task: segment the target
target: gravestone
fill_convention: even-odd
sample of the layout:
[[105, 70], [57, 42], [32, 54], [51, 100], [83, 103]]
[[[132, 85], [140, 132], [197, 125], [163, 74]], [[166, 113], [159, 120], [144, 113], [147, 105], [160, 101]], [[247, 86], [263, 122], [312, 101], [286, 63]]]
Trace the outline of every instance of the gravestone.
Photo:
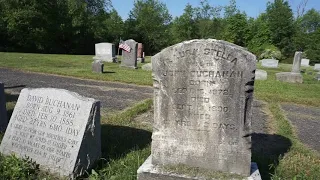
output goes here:
[[167, 48], [152, 57], [152, 67], [154, 83], [154, 113], [151, 155], [138, 170], [138, 179], [197, 179], [202, 177], [188, 177], [181, 172], [166, 173], [166, 167], [173, 168], [184, 166], [214, 172], [220, 171], [232, 176], [236, 174], [242, 177], [250, 177], [251, 157], [251, 121], [252, 115], [251, 111], [256, 64], [256, 57], [241, 47], [224, 41], [208, 39], [186, 41]]
[[122, 59], [120, 67], [125, 67], [137, 69], [137, 53], [138, 43], [132, 39], [125, 41], [125, 45], [126, 43], [129, 47], [130, 45], [131, 50], [132, 51], [128, 52], [124, 50], [122, 50]]
[[143, 53], [145, 52], [143, 52], [144, 48], [143, 50], [143, 44], [142, 43], [138, 43], [137, 58], [137, 60], [141, 62], [142, 63], [144, 63], [144, 57]]
[[0, 132], [4, 132], [5, 131], [8, 124], [7, 114], [6, 105], [6, 101], [4, 89], [4, 85], [1, 81], [0, 84]]
[[286, 72], [276, 73], [276, 79], [279, 81], [293, 83], [303, 83], [303, 78], [301, 74], [300, 73], [300, 69], [302, 56], [302, 52], [297, 51], [295, 54], [293, 63], [291, 72]]
[[257, 69], [256, 68], [255, 75], [255, 80], [267, 80], [267, 72], [263, 70]]
[[316, 74], [315, 79], [319, 81], [320, 81], [320, 72]]
[[99, 44], [95, 44], [95, 57], [93, 57], [94, 60], [98, 60], [106, 62], [116, 62], [115, 45], [111, 43], [97, 43]]
[[152, 71], [152, 64], [150, 63], [148, 63], [142, 66], [142, 70], [148, 71]]
[[14, 154], [22, 158], [27, 156], [31, 158], [39, 164], [41, 168], [62, 176], [68, 176], [72, 178], [76, 177], [85, 173], [101, 155], [101, 140], [100, 117], [100, 102], [91, 98], [87, 98], [66, 90], [49, 88], [29, 89], [25, 88], [21, 92], [0, 146], [0, 152], [6, 155]]
[[103, 73], [104, 64], [99, 60], [94, 60], [92, 63], [92, 71], [95, 72], [99, 73]]
[[302, 59], [301, 62], [301, 66], [308, 67], [309, 67], [309, 64], [310, 60], [308, 59]]
[[320, 71], [320, 64], [315, 64], [314, 66], [314, 70], [319, 71]]
[[261, 61], [261, 65], [262, 67], [273, 68], [278, 68], [278, 64], [279, 60], [271, 59], [264, 59], [262, 60]]

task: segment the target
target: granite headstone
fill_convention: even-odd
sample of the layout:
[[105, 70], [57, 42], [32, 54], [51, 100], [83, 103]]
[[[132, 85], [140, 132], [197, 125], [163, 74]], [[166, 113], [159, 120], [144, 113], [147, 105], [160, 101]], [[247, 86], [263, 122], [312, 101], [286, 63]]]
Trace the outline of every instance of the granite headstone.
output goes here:
[[145, 63], [144, 62], [145, 58], [144, 60], [143, 49], [144, 51], [143, 44], [142, 43], [138, 43], [137, 58], [137, 60], [141, 62], [141, 63]]
[[99, 44], [95, 44], [95, 57], [93, 57], [94, 60], [98, 60], [106, 62], [116, 62], [115, 45], [111, 43], [97, 43]]
[[28, 156], [39, 164], [41, 168], [62, 176], [67, 176], [74, 178], [85, 173], [101, 155], [101, 140], [100, 117], [100, 102], [91, 98], [87, 98], [66, 90], [49, 88], [29, 89], [25, 88], [21, 92], [0, 146], [0, 152], [6, 155], [14, 154], [22, 158]]
[[6, 107], [6, 101], [4, 89], [4, 85], [1, 81], [0, 83], [0, 132], [4, 132], [8, 124], [7, 114]]
[[267, 72], [263, 70], [259, 69], [256, 69], [255, 74], [255, 80], [267, 80]]
[[152, 57], [152, 65], [154, 84], [154, 115], [151, 151], [151, 157], [138, 169], [138, 179], [145, 179], [155, 175], [149, 170], [155, 167], [178, 166], [182, 165], [212, 171], [219, 171], [231, 174], [237, 174], [246, 177], [250, 176], [251, 158], [251, 121], [252, 115], [251, 111], [256, 64], [256, 57], [241, 47], [221, 40], [207, 39], [186, 41], [167, 48]]
[[320, 71], [320, 64], [315, 64], [314, 66], [314, 70], [319, 71]]
[[310, 60], [308, 59], [301, 59], [301, 66], [307, 67], [311, 66], [309, 64]]
[[264, 59], [259, 62], [261, 62], [261, 66], [263, 67], [272, 68], [278, 68], [278, 64], [279, 60], [271, 59]]
[[293, 83], [303, 83], [303, 78], [301, 74], [300, 73], [300, 69], [302, 56], [302, 52], [297, 51], [295, 54], [293, 63], [291, 72], [286, 72], [276, 73], [276, 79], [279, 81]]
[[130, 52], [128, 52], [124, 50], [122, 50], [122, 54], [121, 67], [125, 67], [137, 69], [137, 53], [138, 43], [132, 39], [128, 39], [130, 40], [125, 41], [125, 45], [126, 43], [131, 48]]
[[99, 73], [103, 73], [104, 65], [102, 62], [103, 61], [98, 60], [94, 60], [92, 63], [92, 71], [95, 72]]

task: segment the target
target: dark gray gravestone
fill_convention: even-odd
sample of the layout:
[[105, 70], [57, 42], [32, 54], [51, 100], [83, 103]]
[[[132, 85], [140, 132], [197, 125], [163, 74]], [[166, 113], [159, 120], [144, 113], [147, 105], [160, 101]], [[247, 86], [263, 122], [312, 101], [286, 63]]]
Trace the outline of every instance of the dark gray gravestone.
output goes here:
[[198, 40], [186, 41], [167, 48], [152, 57], [152, 67], [154, 83], [154, 119], [150, 162], [148, 165], [144, 164], [138, 171], [138, 179], [148, 179], [148, 167], [155, 166], [184, 166], [207, 170], [211, 172], [219, 171], [231, 174], [236, 174], [246, 177], [250, 176], [251, 158], [251, 140], [250, 136], [252, 112], [251, 111], [256, 64], [256, 57], [241, 47], [224, 41], [209, 39], [207, 40]]
[[63, 89], [42, 88], [38, 89], [23, 89], [21, 92], [0, 146], [0, 152], [6, 155], [14, 154], [19, 157], [23, 157], [27, 156], [31, 158], [39, 164], [41, 168], [46, 169], [53, 173], [73, 178], [83, 174], [93, 165], [95, 161], [99, 159], [101, 155], [101, 140], [100, 117], [100, 102], [93, 99], [84, 97], [72, 92]]
[[92, 71], [95, 72], [99, 73], [103, 73], [104, 65], [100, 60], [96, 60], [92, 62]]
[[0, 83], [0, 132], [4, 132], [8, 124], [7, 114], [6, 107], [6, 102], [4, 89], [4, 85], [1, 81]]
[[122, 54], [121, 67], [125, 67], [137, 69], [137, 53], [138, 43], [135, 41], [131, 39], [126, 41], [125, 40], [125, 44], [129, 45], [131, 49], [131, 51], [129, 52], [122, 50]]

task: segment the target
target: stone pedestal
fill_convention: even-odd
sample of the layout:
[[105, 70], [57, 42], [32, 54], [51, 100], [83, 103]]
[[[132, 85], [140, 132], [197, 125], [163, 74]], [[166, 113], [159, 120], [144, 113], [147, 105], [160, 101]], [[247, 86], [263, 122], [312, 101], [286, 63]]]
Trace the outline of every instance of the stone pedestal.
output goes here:
[[280, 73], [276, 73], [276, 79], [279, 81], [293, 83], [303, 83], [303, 78], [301, 74], [299, 73], [287, 72], [284, 72]]
[[215, 180], [222, 179], [239, 179], [244, 180], [242, 179], [251, 180], [261, 180], [261, 177], [256, 163], [251, 163], [251, 168], [250, 177], [242, 177], [238, 175], [232, 174], [213, 173], [212, 171], [204, 172], [194, 171], [196, 172], [181, 169], [181, 172], [175, 172], [171, 170], [168, 168], [153, 165], [152, 162], [151, 156], [149, 156], [147, 160], [140, 167], [137, 172], [137, 179], [140, 180], [197, 180], [202, 180], [211, 179]]

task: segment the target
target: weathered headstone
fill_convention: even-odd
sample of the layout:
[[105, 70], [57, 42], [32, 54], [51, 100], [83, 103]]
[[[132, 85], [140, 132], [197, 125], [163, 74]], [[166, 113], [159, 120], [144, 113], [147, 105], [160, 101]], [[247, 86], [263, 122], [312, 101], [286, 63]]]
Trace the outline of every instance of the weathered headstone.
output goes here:
[[[168, 175], [162, 170], [171, 167], [185, 166], [206, 170], [210, 172], [219, 171], [232, 175], [236, 174], [246, 177], [250, 176], [251, 158], [251, 109], [256, 65], [256, 57], [241, 47], [227, 42], [211, 39], [186, 41], [167, 48], [152, 57], [152, 65], [154, 84], [154, 119], [151, 150], [152, 154], [149, 158], [138, 170], [138, 179], [151, 179], [155, 177], [159, 179], [196, 179], [195, 177], [175, 176], [181, 172], [174, 172]], [[159, 168], [161, 170], [152, 171]]]
[[320, 64], [315, 64], [314, 66], [314, 70], [320, 71]]
[[148, 64], [143, 65], [141, 68], [146, 71], [152, 71], [152, 64], [150, 63], [146, 63]]
[[4, 132], [8, 124], [7, 114], [6, 107], [6, 101], [4, 89], [4, 85], [1, 81], [0, 83], [0, 132]]
[[266, 80], [267, 78], [267, 72], [263, 70], [257, 69], [256, 68], [255, 75], [255, 80]]
[[138, 43], [137, 58], [137, 60], [141, 62], [142, 63], [144, 63], [144, 57], [143, 52], [144, 48], [143, 50], [143, 44], [142, 43]]
[[99, 73], [103, 73], [104, 63], [103, 65], [102, 61], [98, 60], [94, 60], [92, 63], [92, 71], [95, 72]]
[[41, 88], [37, 89], [23, 89], [21, 92], [11, 118], [7, 129], [0, 146], [0, 152], [7, 155], [14, 154], [21, 158], [28, 156], [38, 163], [42, 168], [54, 173], [64, 176], [76, 177], [84, 173], [88, 168], [92, 167], [93, 163], [101, 157], [101, 140], [100, 117], [100, 102], [93, 99], [84, 97], [72, 92], [62, 89]]
[[307, 67], [311, 66], [309, 64], [310, 60], [308, 59], [301, 59], [301, 66]]
[[111, 43], [97, 43], [99, 44], [95, 44], [95, 57], [93, 57], [94, 60], [98, 60], [106, 62], [116, 62], [115, 45]]
[[279, 60], [271, 59], [264, 59], [259, 62], [261, 62], [261, 66], [263, 67], [272, 68], [278, 68], [278, 64]]
[[138, 43], [135, 41], [131, 39], [126, 41], [125, 40], [125, 44], [127, 44], [131, 48], [130, 52], [124, 51], [126, 50], [122, 50], [122, 54], [121, 67], [127, 67], [137, 69], [137, 53]]
[[291, 72], [286, 72], [276, 73], [276, 79], [279, 81], [293, 83], [303, 83], [303, 78], [301, 74], [300, 73], [300, 69], [302, 56], [302, 52], [298, 52], [300, 51], [296, 52], [295, 53], [294, 59]]

